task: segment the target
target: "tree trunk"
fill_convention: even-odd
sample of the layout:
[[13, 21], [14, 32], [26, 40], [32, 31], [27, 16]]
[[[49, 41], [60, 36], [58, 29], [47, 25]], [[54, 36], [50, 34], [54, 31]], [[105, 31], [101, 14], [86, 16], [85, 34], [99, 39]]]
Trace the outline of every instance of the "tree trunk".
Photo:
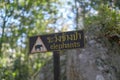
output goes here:
[[83, 77], [80, 71], [79, 64], [80, 66], [79, 59], [79, 54], [80, 54], [79, 50], [70, 50], [66, 52], [67, 56], [66, 67], [67, 68], [66, 72], [67, 80], [83, 80]]

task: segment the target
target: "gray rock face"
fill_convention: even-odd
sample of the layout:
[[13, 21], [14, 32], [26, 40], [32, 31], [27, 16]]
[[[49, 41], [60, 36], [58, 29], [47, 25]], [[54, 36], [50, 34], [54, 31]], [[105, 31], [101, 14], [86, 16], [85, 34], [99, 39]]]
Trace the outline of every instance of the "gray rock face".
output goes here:
[[[111, 46], [110, 43], [107, 43], [108, 41], [104, 39], [99, 39], [99, 43], [97, 38], [96, 40], [94, 37], [91, 38], [90, 37], [86, 38], [87, 42], [86, 40], [86, 45], [84, 49], [75, 50], [67, 51], [66, 53], [68, 58], [67, 59], [67, 63], [65, 63], [70, 65], [66, 65], [67, 67], [67, 72], [70, 73], [71, 73], [70, 70], [71, 68], [75, 68], [73, 69], [77, 71], [73, 71], [79, 73], [78, 76], [82, 76], [82, 78], [73, 79], [71, 76], [72, 75], [67, 74], [67, 80], [120, 80], [119, 76], [116, 75], [119, 75], [120, 71], [120, 53], [119, 55], [120, 50], [118, 45], [115, 45]], [[73, 67], [69, 66], [72, 65], [73, 65]]]
[[[116, 45], [112, 46], [111, 47], [110, 43], [106, 43], [109, 41], [102, 41], [105, 39], [97, 39], [93, 37], [91, 38], [90, 36], [86, 38], [85, 47], [86, 48], [80, 49], [68, 50], [61, 53], [61, 80], [120, 80], [120, 47]], [[39, 73], [34, 79], [35, 80], [53, 80], [53, 71], [51, 69], [53, 68], [52, 62], [43, 67]]]
[[96, 80], [105, 80], [103, 76], [104, 75], [97, 75], [96, 78]]

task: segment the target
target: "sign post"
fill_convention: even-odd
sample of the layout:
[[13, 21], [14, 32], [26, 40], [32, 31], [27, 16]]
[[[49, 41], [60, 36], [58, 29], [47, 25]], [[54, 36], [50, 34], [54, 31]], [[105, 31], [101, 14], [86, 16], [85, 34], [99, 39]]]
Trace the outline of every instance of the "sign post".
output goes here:
[[54, 51], [53, 54], [53, 61], [54, 65], [53, 63], [54, 69], [54, 80], [60, 80], [60, 55], [59, 51]]
[[43, 35], [33, 36], [29, 38], [29, 52], [30, 54], [34, 53], [43, 52], [51, 51], [53, 52], [54, 72], [54, 80], [60, 80], [60, 56], [59, 51], [62, 50], [68, 49], [83, 48], [84, 46], [84, 34], [83, 30], [78, 30], [80, 31], [73, 31], [58, 33]]

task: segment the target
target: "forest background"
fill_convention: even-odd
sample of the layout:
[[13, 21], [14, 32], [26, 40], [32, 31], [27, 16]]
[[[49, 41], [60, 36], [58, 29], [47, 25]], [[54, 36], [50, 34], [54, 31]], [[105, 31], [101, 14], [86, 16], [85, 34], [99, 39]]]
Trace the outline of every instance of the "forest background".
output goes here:
[[[28, 40], [30, 36], [46, 34], [50, 34], [51, 33], [68, 31], [84, 29], [85, 31], [90, 30], [88, 29], [93, 30], [93, 33], [100, 37], [108, 37], [108, 38], [114, 35], [120, 36], [120, 0], [34, 0], [0, 0], [0, 80], [30, 80], [34, 74], [38, 71], [52, 58], [52, 54], [51, 52], [29, 55], [28, 51], [29, 47], [28, 44], [29, 44]], [[110, 41], [115, 42], [119, 44], [119, 40], [112, 40]]]

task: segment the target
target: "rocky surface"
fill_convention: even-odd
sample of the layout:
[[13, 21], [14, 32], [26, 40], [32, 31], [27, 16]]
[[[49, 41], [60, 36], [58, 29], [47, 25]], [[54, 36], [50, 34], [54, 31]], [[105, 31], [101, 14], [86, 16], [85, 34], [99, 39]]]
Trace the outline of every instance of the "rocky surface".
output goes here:
[[[93, 36], [86, 34], [87, 36], [84, 38], [86, 39], [85, 43], [85, 47], [82, 49], [69, 50], [61, 52], [61, 80], [120, 80], [120, 47], [116, 44], [112, 45], [106, 40], [108, 39], [102, 38], [98, 38], [92, 35]], [[33, 80], [53, 80], [53, 70], [52, 59], [48, 64], [44, 66], [34, 78]]]

